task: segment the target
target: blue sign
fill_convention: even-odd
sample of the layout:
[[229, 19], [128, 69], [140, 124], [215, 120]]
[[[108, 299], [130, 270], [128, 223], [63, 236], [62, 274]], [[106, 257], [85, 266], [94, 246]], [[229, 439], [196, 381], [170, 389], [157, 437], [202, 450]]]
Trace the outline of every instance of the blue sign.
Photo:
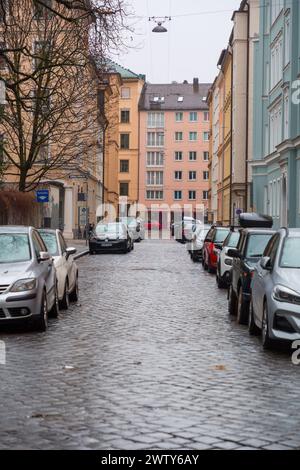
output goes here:
[[36, 193], [36, 198], [37, 202], [41, 203], [45, 203], [49, 202], [49, 191], [48, 189], [46, 190], [37, 190]]

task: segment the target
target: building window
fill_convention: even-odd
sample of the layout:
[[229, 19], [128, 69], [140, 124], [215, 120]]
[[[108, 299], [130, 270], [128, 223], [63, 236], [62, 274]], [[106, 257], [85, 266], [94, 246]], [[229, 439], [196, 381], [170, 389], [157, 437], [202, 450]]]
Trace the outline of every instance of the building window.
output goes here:
[[164, 128], [164, 113], [162, 112], [148, 112], [148, 123], [147, 121], [148, 128]]
[[203, 135], [203, 141], [205, 142], [209, 141], [209, 132], [204, 132]]
[[271, 2], [272, 11], [271, 18], [271, 23], [273, 24], [278, 17], [282, 10], [284, 6], [284, 0], [276, 0]]
[[163, 185], [163, 171], [147, 171], [147, 185]]
[[207, 191], [203, 191], [203, 200], [208, 200], [209, 198], [209, 191], [205, 190]]
[[34, 66], [35, 70], [39, 68], [45, 61], [48, 55], [49, 51], [50, 45], [49, 41], [35, 41], [34, 46]]
[[196, 191], [194, 190], [189, 190], [188, 193], [189, 200], [196, 200]]
[[198, 136], [197, 132], [190, 132], [189, 135], [189, 140], [192, 141], [197, 141]]
[[174, 155], [175, 161], [182, 161], [183, 159], [183, 152], [181, 151], [176, 151]]
[[121, 109], [121, 123], [129, 123], [130, 121], [130, 110], [123, 109], [122, 111]]
[[182, 122], [183, 120], [183, 112], [176, 112], [175, 114], [175, 118], [176, 122]]
[[147, 152], [147, 166], [163, 166], [164, 162], [164, 156], [163, 152]]
[[284, 45], [285, 55], [284, 59], [285, 63], [285, 67], [290, 61], [290, 49], [291, 35], [290, 20], [290, 16], [288, 16], [285, 20]]
[[120, 148], [123, 149], [129, 149], [130, 135], [127, 133], [122, 133], [120, 136]]
[[190, 112], [189, 117], [190, 122], [197, 122], [198, 120], [198, 113], [196, 112]]
[[175, 132], [175, 141], [182, 141], [183, 139], [183, 132]]
[[131, 94], [130, 93], [130, 88], [128, 87], [122, 87], [121, 90], [121, 98], [124, 99], [130, 99]]
[[182, 171], [175, 171], [174, 174], [174, 179], [177, 181], [181, 181], [182, 179]]
[[127, 182], [120, 182], [120, 186], [119, 193], [120, 191], [120, 196], [128, 196], [129, 194], [129, 183]]
[[209, 171], [204, 171], [203, 174], [203, 180], [205, 180], [205, 181], [209, 180]]
[[189, 154], [189, 161], [196, 161], [197, 159], [197, 152], [195, 151], [190, 151]]
[[163, 198], [163, 191], [147, 190], [146, 193], [146, 199], [158, 200], [162, 200]]
[[209, 161], [209, 152], [208, 151], [204, 151], [203, 154], [203, 160], [205, 161]]
[[275, 42], [272, 46], [271, 49], [271, 75], [270, 79], [271, 83], [271, 89], [273, 89], [278, 83], [282, 78], [283, 74], [283, 41], [282, 34]]
[[147, 146], [154, 147], [160, 147], [164, 146], [164, 133], [160, 132], [148, 132], [147, 135]]
[[123, 173], [128, 173], [129, 171], [129, 160], [120, 160], [120, 172]]
[[207, 112], [206, 110], [203, 114], [203, 120], [206, 122], [208, 122], [210, 118], [208, 110]]
[[195, 171], [189, 171], [189, 181], [195, 181], [197, 178], [197, 172]]
[[275, 151], [276, 150], [276, 146], [282, 141], [282, 108], [281, 103], [279, 103], [275, 106], [274, 106], [270, 112], [270, 151], [271, 153]]
[[44, 141], [43, 143], [44, 137], [45, 136], [41, 136], [41, 142], [42, 142], [39, 149], [38, 161], [43, 162], [47, 162], [49, 159], [49, 150], [50, 150], [48, 141]]
[[182, 191], [180, 190], [175, 190], [174, 193], [174, 200], [181, 200], [182, 198]]

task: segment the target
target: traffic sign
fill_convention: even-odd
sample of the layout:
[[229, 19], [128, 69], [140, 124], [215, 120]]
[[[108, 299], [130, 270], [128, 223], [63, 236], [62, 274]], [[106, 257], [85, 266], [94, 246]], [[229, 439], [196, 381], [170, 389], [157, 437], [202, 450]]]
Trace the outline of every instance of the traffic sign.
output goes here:
[[47, 189], [43, 190], [37, 190], [36, 193], [36, 198], [37, 202], [41, 203], [45, 203], [49, 202], [49, 190]]

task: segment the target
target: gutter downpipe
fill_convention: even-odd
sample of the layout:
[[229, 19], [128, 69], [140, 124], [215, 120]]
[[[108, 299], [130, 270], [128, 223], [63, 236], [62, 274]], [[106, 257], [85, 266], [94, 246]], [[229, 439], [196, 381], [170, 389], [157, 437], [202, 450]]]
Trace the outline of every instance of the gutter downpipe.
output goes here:
[[250, 84], [249, 76], [250, 54], [250, 5], [248, 0], [245, 4], [248, 6], [247, 25], [247, 72], [246, 95], [246, 136], [245, 169], [245, 212], [248, 212], [248, 198], [249, 194], [248, 182], [249, 172], [248, 168], [249, 152], [249, 82]]
[[232, 47], [231, 62], [231, 119], [230, 117], [231, 123], [231, 132], [230, 143], [231, 147], [230, 152], [230, 224], [231, 226], [234, 222], [234, 218], [232, 210], [232, 187], [233, 177], [232, 173], [233, 169], [233, 144], [232, 140], [233, 134], [233, 86], [233, 57], [233, 49]]

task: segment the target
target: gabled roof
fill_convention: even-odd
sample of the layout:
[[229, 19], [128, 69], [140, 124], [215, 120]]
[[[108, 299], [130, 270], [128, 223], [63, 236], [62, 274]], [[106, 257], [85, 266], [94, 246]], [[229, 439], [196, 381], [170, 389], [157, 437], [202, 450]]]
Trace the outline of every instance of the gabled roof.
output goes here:
[[162, 110], [208, 110], [208, 106], [206, 99], [209, 90], [211, 86], [211, 84], [204, 83], [190, 84], [186, 82], [185, 83], [159, 84], [146, 84], [140, 98], [139, 109], [144, 110], [154, 109], [156, 107]]
[[108, 71], [114, 71], [115, 73], [119, 73], [123, 79], [144, 79], [145, 81], [145, 75], [139, 74], [137, 74], [129, 69], [124, 67], [113, 61], [109, 59], [107, 62], [107, 65]]

